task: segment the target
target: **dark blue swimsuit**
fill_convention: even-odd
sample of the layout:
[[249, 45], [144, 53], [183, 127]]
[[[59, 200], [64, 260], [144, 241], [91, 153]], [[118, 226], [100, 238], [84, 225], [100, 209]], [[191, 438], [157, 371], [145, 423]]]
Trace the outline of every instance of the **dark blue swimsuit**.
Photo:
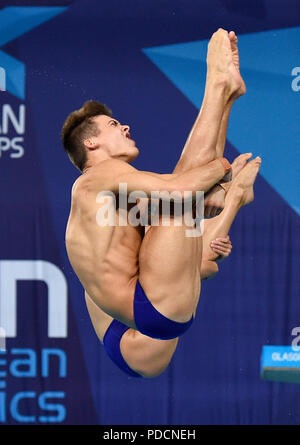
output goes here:
[[[137, 280], [134, 299], [134, 318], [137, 329], [143, 334], [153, 338], [165, 340], [175, 338], [183, 334], [191, 325], [193, 321], [193, 315], [188, 322], [181, 323], [170, 320], [161, 314], [152, 306], [140, 284]], [[123, 335], [129, 328], [128, 326], [114, 319], [108, 328], [104, 336], [103, 341], [104, 346], [107, 353], [114, 363], [123, 371], [133, 377], [143, 377], [131, 369], [125, 361], [121, 353], [120, 346], [120, 342]]]

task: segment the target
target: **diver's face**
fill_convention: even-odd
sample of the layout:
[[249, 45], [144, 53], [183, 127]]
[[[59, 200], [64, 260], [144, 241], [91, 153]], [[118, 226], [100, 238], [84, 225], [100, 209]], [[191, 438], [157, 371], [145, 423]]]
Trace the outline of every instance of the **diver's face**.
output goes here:
[[111, 157], [116, 158], [122, 159], [126, 161], [130, 161], [134, 159], [138, 156], [139, 152], [136, 146], [135, 141], [130, 138], [130, 127], [127, 125], [121, 125], [119, 121], [115, 119], [105, 115], [99, 115], [94, 118], [94, 122], [96, 122], [98, 126], [99, 132], [98, 136], [95, 137], [96, 142], [100, 149], [103, 148]]

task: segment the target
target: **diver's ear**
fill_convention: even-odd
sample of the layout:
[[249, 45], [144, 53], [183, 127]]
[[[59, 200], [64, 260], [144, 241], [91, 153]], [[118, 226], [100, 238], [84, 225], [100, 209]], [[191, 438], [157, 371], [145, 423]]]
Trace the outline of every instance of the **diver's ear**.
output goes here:
[[99, 145], [95, 140], [94, 138], [87, 138], [89, 139], [85, 139], [83, 142], [85, 146], [88, 150], [93, 150], [98, 148], [99, 146]]

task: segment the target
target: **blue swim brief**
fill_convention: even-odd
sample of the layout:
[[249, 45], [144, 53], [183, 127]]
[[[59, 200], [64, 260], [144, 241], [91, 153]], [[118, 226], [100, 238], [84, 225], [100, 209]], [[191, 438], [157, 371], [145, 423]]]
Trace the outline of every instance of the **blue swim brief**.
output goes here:
[[126, 373], [133, 377], [143, 377], [134, 371], [128, 366], [123, 357], [121, 353], [120, 346], [120, 342], [123, 335], [129, 328], [129, 327], [119, 321], [114, 319], [109, 326], [104, 336], [103, 341], [104, 347], [108, 355], [115, 364], [122, 370]]
[[137, 281], [134, 298], [134, 319], [137, 329], [143, 334], [153, 338], [165, 340], [175, 338], [182, 335], [191, 325], [194, 319], [193, 315], [190, 320], [184, 323], [171, 320], [164, 316], [156, 310], [148, 299], [138, 280]]

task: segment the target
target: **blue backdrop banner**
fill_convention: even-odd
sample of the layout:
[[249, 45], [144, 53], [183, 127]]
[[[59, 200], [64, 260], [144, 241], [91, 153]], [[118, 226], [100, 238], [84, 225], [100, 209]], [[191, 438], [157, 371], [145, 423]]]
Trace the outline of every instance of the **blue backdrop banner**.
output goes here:
[[[290, 346], [300, 332], [299, 257], [299, 194], [300, 6], [299, 0], [197, 0], [111, 0], [29, 1], [0, 1], [0, 201], [2, 229], [0, 235], [0, 424], [17, 425], [74, 424], [105, 425], [300, 424], [300, 386], [295, 383], [272, 382], [261, 379], [261, 349], [267, 345]], [[241, 69], [248, 93], [233, 106], [224, 155], [231, 161], [240, 153], [250, 152], [262, 158], [262, 168], [255, 184], [255, 201], [240, 212], [230, 231], [233, 251], [214, 279], [204, 282], [194, 324], [182, 337], [171, 363], [163, 374], [153, 379], [136, 379], [125, 374], [110, 360], [94, 331], [86, 308], [83, 289], [68, 260], [65, 245], [65, 230], [70, 208], [71, 188], [79, 173], [70, 162], [60, 143], [61, 127], [68, 114], [91, 98], [107, 104], [120, 122], [129, 124], [141, 155], [133, 162], [138, 169], [169, 174], [175, 166], [201, 105], [205, 83], [207, 42], [219, 27], [235, 31], [239, 38]]]

